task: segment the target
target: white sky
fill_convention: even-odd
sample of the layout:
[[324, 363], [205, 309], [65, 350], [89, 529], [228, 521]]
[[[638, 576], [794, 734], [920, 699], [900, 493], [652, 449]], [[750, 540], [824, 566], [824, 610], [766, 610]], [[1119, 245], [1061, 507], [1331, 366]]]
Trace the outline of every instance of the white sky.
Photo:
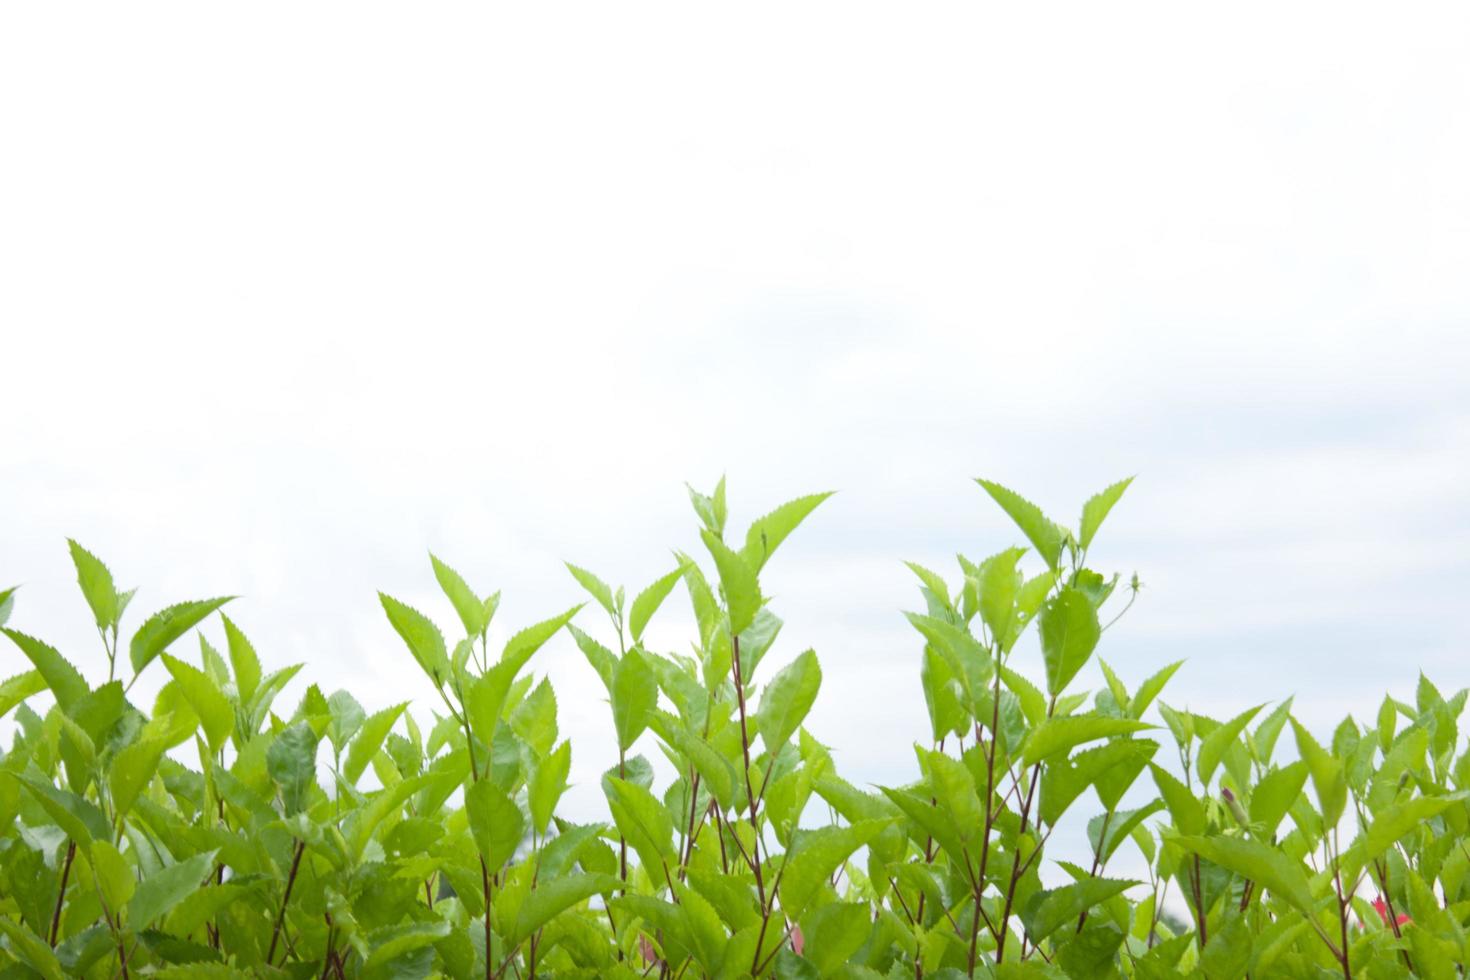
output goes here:
[[[425, 714], [432, 696], [375, 604], [380, 587], [455, 623], [427, 567], [431, 547], [483, 590], [504, 588], [501, 629], [535, 622], [578, 599], [562, 558], [637, 589], [698, 543], [681, 481], [706, 489], [728, 471], [736, 528], [774, 504], [818, 488], [840, 490], [784, 548], [767, 577], [788, 628], [771, 666], [815, 645], [827, 678], [811, 723], [856, 783], [909, 779], [912, 740], [925, 736], [916, 639], [898, 614], [918, 601], [902, 558], [952, 570], [955, 550], [979, 557], [1019, 539], [970, 479], [983, 474], [1016, 486], [1069, 524], [1086, 495], [1125, 474], [1140, 476], [1094, 548], [1103, 569], [1138, 570], [1148, 590], [1101, 650], [1132, 685], [1171, 659], [1189, 658], [1164, 698], [1218, 715], [1295, 692], [1300, 715], [1320, 728], [1412, 686], [1421, 666], [1450, 690], [1465, 685], [1470, 577], [1470, 15], [1464, 5], [915, 5], [587, 5], [5, 4], [0, 11], [0, 586], [24, 582], [12, 624], [52, 641], [94, 673], [102, 661], [63, 543], [73, 534], [140, 590], [131, 621], [176, 600], [240, 592], [232, 611], [270, 666], [307, 661], [301, 680], [352, 688], [372, 709], [410, 695]], [[553, 674], [575, 754], [573, 805], [598, 809], [596, 776], [615, 756], [595, 677], [564, 636], [536, 664]], [[681, 601], [652, 631], [655, 646], [685, 649], [690, 620]], [[18, 651], [0, 649], [0, 675], [23, 668]]]

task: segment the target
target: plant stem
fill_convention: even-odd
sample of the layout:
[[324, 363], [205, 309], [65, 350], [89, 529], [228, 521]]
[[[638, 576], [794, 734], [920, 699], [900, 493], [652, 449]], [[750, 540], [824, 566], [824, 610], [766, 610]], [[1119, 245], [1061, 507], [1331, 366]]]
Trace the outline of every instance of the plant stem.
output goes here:
[[305, 842], [298, 840], [295, 847], [293, 858], [285, 888], [281, 905], [274, 924], [272, 937], [267, 957], [266, 964], [270, 965], [277, 947], [291, 893], [293, 889], [300, 863], [305, 847]]
[[76, 851], [76, 845], [74, 841], [69, 840], [62, 875], [60, 881], [57, 899], [53, 914], [49, 938], [51, 947], [55, 948], [58, 942], [59, 926], [69, 875]]

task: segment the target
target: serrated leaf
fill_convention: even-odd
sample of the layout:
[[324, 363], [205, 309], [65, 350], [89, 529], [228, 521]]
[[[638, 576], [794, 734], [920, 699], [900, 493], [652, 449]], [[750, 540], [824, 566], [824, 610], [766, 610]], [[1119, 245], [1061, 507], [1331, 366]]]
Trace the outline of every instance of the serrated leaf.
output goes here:
[[204, 672], [165, 653], [162, 657], [166, 667], [203, 726], [211, 751], [217, 752], [229, 736], [234, 726], [234, 710], [229, 701]]
[[1088, 548], [1096, 532], [1110, 511], [1133, 481], [1132, 476], [1111, 485], [1088, 500], [1083, 507], [1079, 529], [1078, 545], [1084, 550]]
[[232, 600], [233, 596], [180, 603], [166, 608], [152, 615], [134, 635], [130, 643], [130, 658], [135, 674], [139, 673], [172, 643], [215, 611]]
[[602, 784], [614, 821], [625, 840], [637, 853], [649, 877], [659, 886], [666, 884], [678, 858], [673, 846], [673, 821], [667, 809], [650, 791], [634, 783], [608, 775], [603, 777]]
[[1183, 835], [1198, 835], [1204, 833], [1207, 826], [1207, 819], [1204, 807], [1188, 788], [1171, 774], [1151, 762], [1149, 767], [1171, 816], [1175, 829]]
[[576, 873], [539, 882], [520, 909], [513, 928], [507, 933], [506, 940], [510, 948], [515, 948], [557, 916], [573, 906], [589, 899], [594, 895], [609, 895], [623, 887], [623, 883], [617, 878], [609, 875]]
[[814, 509], [831, 496], [832, 491], [804, 496], [783, 504], [752, 523], [747, 532], [745, 544], [740, 553], [747, 564], [758, 573], [783, 541]]
[[1197, 757], [1198, 772], [1202, 785], [1208, 786], [1212, 775], [1226, 752], [1236, 741], [1249, 723], [1265, 705], [1261, 704], [1249, 709], [1213, 729], [1202, 738]]
[[104, 839], [94, 841], [89, 855], [98, 889], [107, 910], [120, 910], [125, 907], [136, 891], [137, 881], [132, 868], [126, 860], [110, 842]]
[[799, 918], [833, 875], [857, 849], [870, 843], [888, 825], [888, 821], [866, 821], [853, 825], [841, 827], [827, 827], [798, 832], [786, 857], [779, 886], [782, 909], [789, 918]]
[[1065, 540], [1062, 530], [1045, 516], [1038, 507], [1007, 488], [991, 481], [977, 478], [977, 482], [1007, 514], [1037, 550], [1052, 571], [1057, 570], [1061, 552]]
[[7, 915], [0, 916], [0, 929], [9, 941], [9, 952], [19, 961], [47, 980], [65, 980], [65, 973], [54, 951], [22, 922]]
[[1315, 905], [1305, 868], [1281, 850], [1254, 840], [1226, 836], [1208, 837], [1182, 835], [1171, 839], [1180, 847], [1257, 883], [1291, 904], [1304, 914], [1311, 917]]
[[69, 838], [84, 849], [89, 848], [93, 839], [109, 839], [111, 829], [106, 817], [96, 805], [76, 794], [60, 788], [31, 772], [9, 774], [24, 786]]
[[538, 761], [532, 771], [528, 786], [527, 798], [533, 827], [538, 836], [544, 836], [556, 804], [566, 790], [571, 762], [571, 742], [563, 741], [553, 752]]
[[513, 673], [518, 672], [529, 660], [532, 655], [537, 651], [568, 623], [584, 605], [578, 604], [562, 613], [524, 629], [517, 633], [508, 640], [502, 652], [500, 662], [513, 665]]
[[1069, 588], [1061, 591], [1043, 607], [1040, 613], [1040, 635], [1046, 671], [1048, 692], [1054, 696], [1059, 695], [1087, 662], [1100, 638], [1100, 627], [1096, 609], [1082, 592]]
[[308, 722], [300, 722], [283, 730], [271, 744], [266, 754], [267, 769], [271, 778], [278, 786], [287, 816], [295, 815], [304, 807], [309, 789], [315, 784], [318, 738]]
[[0, 718], [2, 718], [18, 705], [31, 696], [47, 689], [46, 680], [38, 670], [31, 670], [6, 679], [0, 683]]
[[160, 918], [200, 889], [208, 873], [213, 869], [216, 850], [211, 850], [160, 869], [147, 876], [138, 886], [128, 906], [128, 922], [134, 929], [141, 929]]
[[372, 758], [376, 756], [392, 727], [406, 707], [406, 703], [401, 703], [374, 713], [364, 721], [348, 746], [347, 756], [342, 767], [342, 772], [350, 783], [355, 783], [360, 777]]
[[32, 663], [43, 678], [63, 711], [68, 711], [74, 703], [88, 694], [90, 690], [86, 682], [74, 666], [53, 648], [38, 639], [8, 628], [2, 628], [3, 632], [16, 644]]
[[108, 778], [114, 812], [120, 817], [126, 815], [141, 792], [151, 780], [167, 746], [162, 738], [140, 738], [118, 751], [108, 767]]
[[619, 748], [624, 751], [630, 748], [647, 726], [658, 701], [658, 685], [656, 677], [640, 653], [632, 649], [615, 666], [611, 691], [611, 706]]
[[473, 591], [458, 572], [440, 560], [431, 551], [430, 558], [436, 579], [441, 589], [454, 607], [468, 636], [478, 636], [484, 631], [488, 621], [485, 604]]
[[228, 653], [241, 703], [248, 703], [255, 694], [261, 678], [261, 666], [253, 646], [245, 635], [229, 618], [222, 613], [221, 618], [226, 633]]
[[588, 594], [607, 612], [610, 617], [616, 618], [618, 614], [617, 607], [612, 590], [607, 584], [592, 572], [568, 562], [564, 562], [565, 567]]
[[1140, 883], [1132, 880], [1114, 880], [1092, 877], [1058, 888], [1036, 893], [1027, 904], [1020, 917], [1032, 942], [1038, 944], [1068, 922], [1076, 923], [1079, 917], [1089, 909]]
[[1098, 715], [1047, 718], [1031, 732], [1023, 745], [1023, 763], [1028, 766], [1062, 752], [1068, 752], [1077, 745], [1096, 740], [1130, 734], [1153, 727], [1138, 720], [1110, 718]]
[[1279, 769], [1274, 769], [1259, 779], [1251, 791], [1249, 811], [1250, 820], [1257, 828], [1263, 837], [1269, 840], [1274, 834], [1281, 821], [1298, 798], [1306, 782], [1308, 771], [1305, 763], [1299, 761]]
[[1177, 670], [1183, 665], [1184, 661], [1180, 660], [1168, 665], [1152, 675], [1141, 684], [1128, 703], [1127, 710], [1130, 717], [1141, 718], [1146, 710], [1158, 696]]
[[807, 650], [774, 675], [763, 691], [756, 715], [756, 725], [768, 752], [774, 752], [787, 742], [800, 726], [813, 705], [820, 687], [822, 676], [820, 666], [814, 650]]
[[432, 945], [447, 937], [451, 931], [451, 924], [446, 921], [402, 923], [374, 933], [371, 938], [372, 949], [363, 966], [364, 971], [376, 970], [388, 966], [400, 957], [412, 952]]
[[104, 563], [72, 539], [68, 538], [68, 544], [78, 578], [78, 583], [92, 612], [98, 629], [107, 629], [115, 626], [119, 613], [117, 592], [110, 572]]
[[718, 537], [706, 529], [700, 534], [715, 562], [728, 608], [731, 633], [738, 635], [751, 625], [762, 602], [756, 570], [745, 558], [731, 549]]
[[471, 784], [465, 791], [465, 810], [473, 838], [491, 873], [497, 873], [514, 854], [522, 838], [524, 818], [520, 810], [504, 791], [490, 781], [482, 779]]
[[435, 685], [440, 688], [450, 677], [449, 661], [445, 641], [438, 627], [422, 613], [384, 593], [378, 592], [380, 602], [391, 624], [406, 644], [417, 662]]
[[629, 617], [629, 624], [631, 635], [635, 643], [641, 642], [642, 635], [649, 621], [675, 586], [684, 576], [686, 565], [681, 563], [680, 567], [656, 580], [636, 596], [632, 604]]

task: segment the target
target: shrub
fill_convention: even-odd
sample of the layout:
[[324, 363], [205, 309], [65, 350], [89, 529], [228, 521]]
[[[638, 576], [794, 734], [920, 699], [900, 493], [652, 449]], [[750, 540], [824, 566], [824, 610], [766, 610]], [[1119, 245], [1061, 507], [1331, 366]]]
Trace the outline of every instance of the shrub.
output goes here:
[[[765, 563], [827, 495], [800, 497], [756, 521], [742, 538], [727, 534], [725, 488], [692, 496], [709, 562], [687, 556], [631, 600], [584, 568], [568, 567], [592, 601], [519, 631], [493, 656], [487, 638], [497, 606], [435, 557], [432, 571], [459, 617], [453, 645], [424, 614], [384, 594], [382, 610], [440, 699], [425, 728], [402, 703], [370, 713], [348, 692], [310, 688], [285, 718], [273, 703], [301, 665], [267, 672], [222, 598], [176, 604], [144, 620], [121, 653], [120, 622], [131, 603], [104, 564], [73, 541], [71, 553], [104, 650], [108, 678], [96, 686], [54, 648], [11, 627], [3, 630], [34, 668], [0, 683], [0, 715], [15, 711], [13, 744], [0, 760], [0, 958], [3, 977], [723, 977], [1350, 977], [1461, 976], [1467, 953], [1467, 756], [1456, 752], [1465, 690], [1447, 699], [1422, 679], [1413, 706], [1387, 698], [1371, 729], [1346, 719], [1323, 745], [1291, 717], [1289, 701], [1221, 721], [1168, 706], [1159, 697], [1178, 664], [1167, 665], [1132, 691], [1101, 661], [1106, 687], [1092, 696], [1071, 686], [1139, 587], [1088, 566], [1095, 535], [1129, 481], [1090, 498], [1073, 533], [1003, 486], [979, 481], [1028, 541], [1037, 566], [1023, 574], [1020, 546], [977, 562], [960, 556], [957, 584], [915, 563], [923, 610], [907, 614], [918, 635], [920, 685], [931, 723], [912, 784], [869, 790], [844, 780], [827, 749], [802, 726], [823, 679], [817, 655], [807, 650], [776, 671], [764, 663], [782, 628], [760, 588]], [[608, 691], [619, 761], [602, 779], [609, 820], [579, 825], [557, 815], [573, 749], [558, 738], [556, 697], [529, 669], [537, 650], [566, 629]], [[681, 585], [698, 623], [690, 654], [655, 651], [643, 642], [648, 622]], [[1045, 858], [1051, 832], [1074, 810], [1087, 817], [1088, 867]], [[170, 675], [148, 712], [127, 700], [132, 682], [148, 668]], [[170, 652], [186, 633], [218, 617], [223, 639], [200, 637], [197, 663]], [[1107, 868], [1126, 847], [1148, 880], [1113, 878]], [[656, 746], [674, 773], [660, 788], [638, 745]], [[1297, 761], [1273, 761], [1289, 724]], [[1034, 620], [1040, 661], [1019, 646]], [[27, 701], [45, 690], [55, 702], [41, 715]], [[13, 589], [0, 594], [0, 627], [14, 607]]]

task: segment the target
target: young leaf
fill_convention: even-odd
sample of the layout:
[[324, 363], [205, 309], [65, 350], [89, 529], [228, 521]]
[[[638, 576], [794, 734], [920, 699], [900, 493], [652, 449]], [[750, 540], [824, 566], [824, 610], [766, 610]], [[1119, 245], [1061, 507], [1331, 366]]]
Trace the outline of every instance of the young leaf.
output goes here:
[[1215, 728], [1202, 738], [1197, 758], [1198, 772], [1202, 785], [1208, 786], [1211, 776], [1228, 749], [1236, 742], [1247, 725], [1265, 705], [1261, 704], [1249, 709]]
[[681, 562], [680, 567], [656, 580], [635, 597], [630, 611], [629, 620], [630, 632], [635, 643], [641, 642], [643, 632], [651, 618], [680, 579], [684, 576], [686, 564]]
[[977, 482], [1007, 514], [1037, 550], [1052, 571], [1057, 570], [1065, 538], [1061, 529], [1047, 518], [1038, 507], [1014, 492], [992, 481], [977, 478]]
[[528, 788], [528, 804], [535, 833], [539, 836], [545, 836], [555, 805], [566, 790], [571, 761], [571, 742], [563, 741], [551, 754], [539, 760], [533, 769]]
[[1095, 607], [1081, 592], [1069, 588], [1063, 590], [1042, 608], [1040, 615], [1040, 633], [1049, 694], [1059, 695], [1086, 663], [1096, 646], [1100, 636], [1100, 627]]
[[406, 644], [417, 662], [437, 687], [441, 688], [450, 676], [449, 661], [445, 641], [437, 626], [420, 612], [379, 591], [380, 602], [391, 624]]
[[536, 652], [569, 622], [584, 605], [580, 603], [562, 613], [524, 629], [517, 633], [508, 640], [502, 652], [501, 662], [513, 664], [512, 675], [520, 670]]
[[162, 739], [145, 737], [131, 743], [117, 752], [108, 768], [108, 778], [114, 811], [118, 817], [125, 816], [141, 792], [152, 779], [167, 746]]
[[491, 873], [496, 873], [512, 857], [522, 838], [524, 819], [520, 810], [504, 791], [489, 780], [478, 780], [465, 789], [465, 809], [474, 840]]
[[1281, 850], [1251, 839], [1222, 836], [1208, 837], [1182, 835], [1172, 839], [1175, 844], [1270, 890], [1308, 916], [1312, 915], [1315, 904], [1306, 872], [1300, 863]]
[[606, 896], [624, 887], [618, 878], [609, 875], [580, 873], [555, 878], [539, 883], [521, 907], [513, 927], [506, 934], [507, 945], [514, 949], [567, 909], [600, 894]]
[[53, 648], [39, 640], [9, 628], [0, 628], [21, 650], [33, 664], [52, 692], [63, 711], [69, 710], [72, 705], [89, 693], [89, 688], [82, 676], [72, 665]]
[[213, 869], [217, 851], [212, 850], [191, 857], [153, 872], [139, 884], [128, 905], [128, 922], [134, 929], [142, 929], [163, 916], [201, 888], [208, 872]]
[[229, 736], [234, 727], [234, 711], [229, 701], [204, 672], [165, 653], [163, 657], [166, 668], [204, 727], [210, 749], [216, 753]]
[[766, 686], [756, 716], [756, 726], [768, 751], [774, 752], [787, 742], [800, 726], [814, 703], [822, 678], [820, 666], [814, 651], [807, 650], [776, 674]]
[[814, 509], [831, 496], [833, 492], [824, 492], [801, 497], [784, 504], [752, 523], [747, 532], [745, 544], [741, 551], [741, 556], [752, 569], [759, 572], [780, 544]]
[[1081, 518], [1078, 544], [1084, 550], [1088, 548], [1096, 532], [1110, 511], [1134, 479], [1130, 477], [1111, 485], [1088, 500], [1084, 506]]
[[789, 918], [799, 919], [829, 880], [857, 849], [870, 843], [888, 825], [888, 821], [866, 821], [845, 827], [834, 826], [799, 832], [786, 858], [779, 886], [782, 909]]
[[1164, 769], [1151, 763], [1149, 767], [1171, 816], [1175, 830], [1184, 835], [1199, 835], [1205, 832], [1208, 822], [1204, 807], [1187, 787]]
[[130, 643], [130, 659], [136, 676], [172, 643], [216, 610], [232, 600], [232, 596], [206, 600], [186, 602], [167, 607], [151, 616], [134, 635]]
[[316, 767], [317, 737], [308, 723], [301, 722], [287, 728], [278, 735], [267, 750], [266, 761], [270, 777], [279, 787], [283, 806], [287, 816], [293, 816], [304, 808], [309, 789], [315, 784]]
[[598, 603], [612, 618], [616, 619], [618, 615], [618, 609], [611, 588], [597, 576], [591, 572], [566, 561], [565, 566], [574, 578]]
[[431, 551], [430, 556], [433, 571], [441, 589], [454, 607], [468, 636], [475, 637], [484, 632], [488, 622], [487, 612], [484, 602], [476, 596], [459, 573], [439, 559]]
[[406, 707], [406, 703], [401, 703], [375, 713], [367, 718], [358, 729], [348, 747], [347, 757], [342, 765], [342, 772], [350, 783], [355, 783], [378, 752], [392, 727]]
[[222, 612], [221, 617], [226, 633], [228, 652], [235, 679], [237, 690], [242, 703], [248, 703], [255, 694], [261, 679], [261, 665], [253, 647], [242, 631], [226, 616]]
[[72, 539], [68, 538], [68, 544], [78, 577], [78, 582], [99, 629], [107, 629], [115, 626], [119, 615], [117, 592], [111, 574], [106, 565]]
[[619, 748], [624, 751], [628, 750], [648, 725], [651, 714], [658, 703], [658, 684], [655, 675], [638, 650], [631, 650], [616, 665], [611, 692], [612, 710]]
[[752, 623], [762, 602], [756, 571], [741, 555], [733, 551], [718, 537], [706, 529], [700, 534], [716, 563], [729, 612], [731, 633], [738, 635]]
[[1145, 723], [1130, 719], [1109, 718], [1098, 715], [1082, 715], [1070, 717], [1049, 717], [1031, 731], [1023, 746], [1023, 763], [1028, 766], [1057, 754], [1070, 751], [1073, 747], [1086, 742], [1128, 734], [1153, 727]]

